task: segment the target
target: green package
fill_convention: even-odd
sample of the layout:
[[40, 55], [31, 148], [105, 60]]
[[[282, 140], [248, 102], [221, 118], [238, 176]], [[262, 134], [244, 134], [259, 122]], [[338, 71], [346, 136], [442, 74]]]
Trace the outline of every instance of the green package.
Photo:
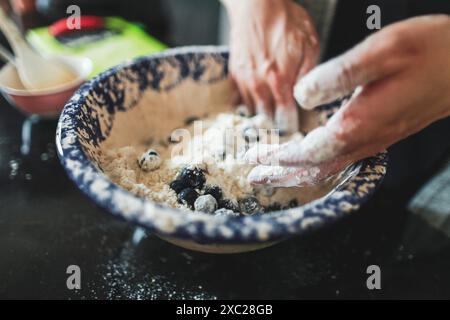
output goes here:
[[36, 50], [44, 54], [57, 54], [81, 56], [90, 58], [93, 63], [93, 69], [90, 78], [109, 68], [125, 61], [139, 56], [146, 55], [164, 50], [167, 46], [146, 33], [139, 25], [132, 23], [118, 17], [104, 17], [104, 28], [110, 31], [106, 37], [99, 38], [94, 41], [80, 41], [74, 44], [70, 45], [65, 44], [50, 34], [48, 26], [29, 30], [27, 34], [27, 39]]

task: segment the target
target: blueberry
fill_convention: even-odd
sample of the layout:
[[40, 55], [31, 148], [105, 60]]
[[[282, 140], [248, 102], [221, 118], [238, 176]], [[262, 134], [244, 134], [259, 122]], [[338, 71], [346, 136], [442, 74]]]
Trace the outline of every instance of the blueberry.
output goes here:
[[288, 131], [284, 130], [279, 130], [279, 133], [278, 133], [280, 137], [284, 137], [288, 135]]
[[195, 189], [191, 188], [184, 188], [178, 195], [178, 202], [188, 206], [192, 209], [193, 207], [194, 209], [194, 204], [199, 195]]
[[251, 115], [250, 111], [248, 107], [244, 105], [240, 105], [235, 109], [235, 113], [242, 117], [250, 117]]
[[183, 181], [179, 180], [174, 180], [169, 184], [170, 188], [176, 192], [177, 194], [181, 192], [181, 191], [187, 187], [188, 187]]
[[143, 171], [150, 171], [155, 170], [159, 168], [162, 162], [161, 158], [157, 151], [153, 149], [149, 149], [141, 155], [138, 161], [138, 163], [140, 167]]
[[237, 202], [230, 199], [223, 199], [219, 201], [219, 208], [222, 208], [234, 211], [235, 212], [239, 212], [239, 207]]
[[298, 199], [292, 199], [288, 204], [289, 208], [294, 208], [299, 206], [299, 204], [297, 200]]
[[268, 212], [277, 211], [281, 210], [281, 205], [279, 203], [275, 202], [276, 203], [273, 203], [268, 206], [267, 205], [266, 211]]
[[297, 207], [299, 206], [297, 199], [293, 199], [291, 200], [290, 200], [288, 204], [282, 207], [283, 210], [285, 210]]
[[212, 195], [208, 194], [206, 195], [202, 195], [200, 196], [195, 200], [194, 207], [196, 211], [207, 213], [215, 213], [213, 212], [217, 210], [217, 201]]
[[214, 212], [214, 215], [219, 216], [232, 216], [236, 217], [240, 216], [240, 214], [231, 210], [224, 208], [220, 208]]
[[208, 194], [213, 196], [216, 200], [216, 201], [220, 201], [223, 195], [222, 191], [220, 187], [216, 185], [206, 185], [205, 187], [204, 194]]
[[227, 155], [227, 154], [226, 150], [219, 150], [214, 153], [214, 158], [218, 160], [216, 161], [224, 161], [226, 159]]
[[254, 197], [250, 197], [242, 199], [239, 202], [239, 207], [241, 212], [245, 215], [252, 215], [258, 212], [262, 212], [263, 210], [258, 200]]
[[243, 135], [245, 142], [250, 143], [254, 143], [259, 141], [259, 138], [258, 131], [256, 128], [252, 127], [248, 127], [243, 130]]
[[192, 124], [194, 122], [199, 120], [199, 117], [195, 116], [191, 116], [187, 118], [186, 118], [184, 122], [187, 126]]
[[185, 167], [181, 172], [178, 177], [178, 180], [180, 180], [184, 182], [189, 187], [201, 189], [205, 183], [206, 179], [202, 170], [197, 167]]

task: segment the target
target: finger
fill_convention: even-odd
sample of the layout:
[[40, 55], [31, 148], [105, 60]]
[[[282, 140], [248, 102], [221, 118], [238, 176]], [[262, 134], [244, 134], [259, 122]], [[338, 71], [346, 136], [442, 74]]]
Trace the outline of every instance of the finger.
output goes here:
[[268, 86], [265, 82], [256, 80], [250, 82], [250, 89], [251, 89], [250, 93], [254, 102], [256, 114], [264, 114], [271, 118], [272, 118], [274, 114], [273, 107], [274, 102], [270, 90]]
[[[411, 104], [419, 102], [410, 97], [415, 88], [409, 85], [411, 76], [409, 68], [385, 79], [367, 85], [356, 93], [330, 120], [335, 120], [330, 126], [341, 127], [336, 132], [338, 139], [345, 142], [344, 152], [347, 156], [357, 160], [370, 156], [384, 149], [407, 136], [416, 132], [429, 124], [433, 120], [424, 121], [423, 115], [427, 114], [428, 108], [422, 109], [419, 116]], [[428, 102], [424, 100], [419, 103], [424, 105]]]
[[352, 92], [358, 86], [365, 85], [378, 79], [382, 78], [399, 70], [405, 65], [403, 59], [396, 58], [394, 51], [399, 45], [395, 40], [397, 38], [386, 35], [385, 39], [385, 33], [379, 32], [364, 41], [352, 49], [342, 55], [327, 62], [315, 68], [300, 80], [294, 87], [294, 94], [296, 99], [301, 106], [306, 109], [310, 109], [316, 106], [333, 101]]
[[410, 88], [402, 84], [410, 74], [401, 72], [392, 77], [371, 84], [357, 91], [355, 95], [331, 117], [325, 126], [319, 127], [310, 132], [301, 142], [289, 142], [261, 156], [257, 160], [267, 163], [276, 162], [282, 166], [312, 167], [313, 166], [341, 162], [356, 161], [372, 155], [380, 151], [401, 139], [408, 133], [413, 133], [408, 129], [414, 124], [416, 116], [405, 113], [405, 108], [401, 107], [404, 103], [404, 97], [410, 93]]
[[343, 161], [336, 161], [332, 163], [307, 168], [272, 166], [267, 166], [261, 165], [256, 167], [251, 170], [247, 178], [248, 182], [252, 184], [263, 185], [275, 187], [301, 187], [310, 185], [314, 185], [323, 181], [339, 172], [352, 162], [341, 160]]
[[305, 45], [304, 58], [297, 77], [297, 80], [301, 79], [307, 73], [317, 64], [320, 52], [320, 47], [318, 35], [314, 27], [311, 22], [311, 18], [302, 20], [303, 27], [306, 31], [306, 41]]
[[293, 133], [299, 131], [299, 121], [298, 108], [293, 100], [290, 104], [286, 105], [277, 105], [275, 109], [274, 123], [276, 128], [280, 130], [280, 134]]
[[338, 138], [338, 132], [332, 125], [328, 125], [319, 127], [313, 130], [301, 141], [292, 141], [273, 148], [267, 148], [259, 146], [255, 146], [248, 150], [245, 158], [253, 162], [266, 165], [276, 165], [298, 167], [309, 167], [328, 162], [341, 155], [345, 146], [345, 141]]
[[312, 47], [317, 49], [318, 52], [320, 48], [319, 45], [319, 40], [318, 42], [319, 37], [316, 31], [316, 29], [312, 24], [311, 19], [308, 15], [308, 19], [303, 19], [302, 23], [303, 23], [304, 28], [307, 32], [308, 37], [308, 41], [311, 46]]
[[325, 126], [319, 127], [310, 132], [303, 140], [289, 142], [280, 146], [262, 145], [257, 145], [248, 150], [244, 158], [254, 163], [264, 164], [253, 169], [248, 176], [249, 183], [283, 187], [313, 185], [335, 174], [351, 163], [373, 154], [383, 148], [376, 142], [364, 145], [364, 140], [356, 140], [351, 138], [357, 136], [355, 132], [361, 132], [362, 122], [355, 119], [355, 115], [349, 107], [353, 106], [359, 95], [356, 95], [350, 102], [334, 115]]
[[410, 75], [405, 72], [365, 87], [350, 99], [329, 121], [326, 126], [317, 128], [311, 132], [300, 142], [290, 142], [275, 148], [261, 148], [258, 154], [253, 146], [249, 151], [248, 158], [258, 163], [266, 164], [276, 160], [278, 167], [270, 167], [260, 166], [253, 170], [248, 178], [250, 182], [258, 184], [267, 184], [275, 186], [285, 186], [313, 184], [341, 170], [349, 164], [373, 155], [383, 150], [400, 139], [405, 137], [405, 129], [412, 121], [404, 111], [398, 111], [395, 106], [402, 106], [402, 97], [406, 96], [411, 90], [407, 87], [398, 85]]
[[314, 173], [308, 171], [302, 168], [283, 167], [277, 166], [265, 166], [261, 165], [252, 169], [247, 178], [248, 182], [252, 184], [256, 184], [269, 185], [275, 187], [289, 187], [298, 186], [304, 184], [312, 184], [314, 180]]
[[231, 75], [230, 77], [231, 81], [231, 86], [230, 103], [233, 106], [237, 106], [244, 103], [242, 100], [239, 90], [239, 89], [235, 80]]
[[[320, 49], [319, 50], [319, 45], [316, 39], [310, 35], [309, 37], [314, 39], [309, 40], [307, 44], [305, 46], [304, 53], [304, 57], [297, 76], [297, 81], [298, 81], [303, 77], [311, 70], [316, 66], [318, 60]], [[315, 42], [312, 41], [315, 40]]]
[[236, 79], [235, 81], [240, 94], [241, 99], [243, 103], [247, 106], [252, 113], [254, 112], [254, 102], [251, 95], [248, 90], [247, 87], [244, 82], [240, 79]]
[[[244, 156], [244, 160], [248, 163], [253, 164], [264, 164], [269, 165], [272, 164], [266, 161], [266, 160], [269, 154], [270, 154], [281, 147], [280, 146], [276, 144], [255, 144], [246, 152]], [[273, 163], [273, 165], [278, 165], [278, 163]]]
[[276, 70], [272, 70], [268, 75], [267, 82], [274, 100], [275, 115], [274, 116], [275, 127], [284, 133], [290, 133], [298, 131], [299, 121], [297, 107], [292, 92], [292, 80], [282, 77]]

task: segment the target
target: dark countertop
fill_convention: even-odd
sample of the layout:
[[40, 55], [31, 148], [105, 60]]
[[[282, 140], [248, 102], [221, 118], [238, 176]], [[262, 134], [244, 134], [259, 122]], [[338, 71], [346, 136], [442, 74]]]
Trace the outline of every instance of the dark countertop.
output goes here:
[[[58, 298], [62, 299], [95, 298], [140, 298], [144, 299], [173, 298], [201, 299], [214, 298], [283, 298], [287, 299], [312, 298], [450, 298], [450, 240], [442, 233], [432, 228], [418, 216], [408, 212], [394, 200], [400, 195], [382, 190], [359, 212], [331, 226], [303, 238], [296, 237], [270, 248], [251, 253], [232, 255], [210, 255], [185, 250], [171, 245], [104, 212], [84, 196], [67, 177], [55, 154], [54, 136], [56, 121], [39, 122], [33, 125], [30, 154], [26, 157], [20, 153], [22, 123], [25, 118], [1, 99], [0, 104], [0, 298]], [[381, 267], [382, 290], [369, 291], [366, 287], [366, 267], [375, 263]], [[71, 291], [66, 288], [66, 268], [73, 263], [81, 267], [81, 290]]]

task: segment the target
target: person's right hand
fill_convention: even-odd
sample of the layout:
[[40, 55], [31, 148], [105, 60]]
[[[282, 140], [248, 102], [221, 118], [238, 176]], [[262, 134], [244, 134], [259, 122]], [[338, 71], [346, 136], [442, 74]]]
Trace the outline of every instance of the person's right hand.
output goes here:
[[400, 140], [422, 129], [437, 120], [450, 115], [450, 17], [446, 15], [431, 15], [406, 20], [389, 26], [374, 34], [350, 51], [315, 68], [295, 86], [295, 96], [302, 107], [308, 109], [334, 100], [350, 93], [357, 87], [357, 93], [329, 120], [327, 124], [312, 131], [300, 142], [290, 142], [272, 150], [263, 150], [259, 145], [248, 151], [247, 158], [261, 164], [279, 163], [280, 166], [256, 166], [247, 178], [253, 183], [281, 186], [298, 186], [315, 183], [340, 170], [352, 162], [371, 156]]

